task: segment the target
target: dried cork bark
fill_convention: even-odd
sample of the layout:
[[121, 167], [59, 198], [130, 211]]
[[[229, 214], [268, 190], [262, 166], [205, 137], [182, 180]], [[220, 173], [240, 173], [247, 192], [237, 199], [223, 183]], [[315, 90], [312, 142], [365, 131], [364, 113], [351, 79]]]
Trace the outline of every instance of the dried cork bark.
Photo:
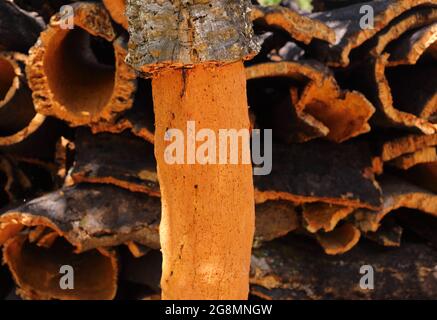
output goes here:
[[257, 203], [261, 203], [267, 200], [278, 199], [288, 200], [298, 204], [312, 202], [322, 202], [347, 206], [356, 208], [361, 207], [376, 209], [381, 205], [381, 194], [377, 183], [374, 179], [372, 171], [372, 162], [370, 153], [365, 144], [344, 143], [340, 145], [328, 142], [318, 141], [313, 141], [303, 144], [297, 144], [289, 145], [273, 144], [273, 166], [271, 174], [266, 176], [255, 176], [254, 181], [256, 190], [255, 195]]
[[[392, 20], [410, 10], [414, 10], [416, 7], [435, 4], [434, 0], [390, 0], [386, 1], [372, 1], [365, 3], [361, 3], [330, 11], [321, 12], [310, 15], [311, 18], [319, 20], [336, 31], [336, 42], [334, 45], [321, 41], [315, 40], [313, 49], [318, 58], [331, 66], [340, 67], [346, 67], [350, 61], [349, 57], [351, 50], [358, 47], [388, 25]], [[374, 11], [374, 17], [375, 23], [374, 28], [364, 29], [360, 27], [360, 22], [362, 15], [359, 9], [366, 4], [371, 6]]]
[[[316, 245], [301, 237], [294, 237], [289, 239], [267, 243], [263, 247], [254, 250], [252, 260], [251, 294], [267, 300], [311, 299], [433, 299], [437, 293], [437, 280], [434, 275], [437, 256], [435, 249], [421, 242], [405, 242], [400, 248], [392, 250], [376, 247], [367, 243], [361, 243], [353, 250], [345, 255], [335, 256], [328, 256]], [[360, 269], [362, 265], [371, 265], [377, 273], [378, 281], [373, 290], [363, 290], [359, 287]], [[413, 257], [415, 263], [404, 263]], [[323, 269], [323, 275], [320, 274]]]
[[[371, 130], [368, 121], [374, 112], [374, 107], [361, 93], [354, 91], [342, 91], [338, 85], [329, 69], [319, 63], [312, 61], [302, 62], [285, 62], [256, 64], [247, 68], [246, 73], [249, 84], [256, 79], [265, 78], [285, 77], [295, 80], [299, 85], [290, 85], [290, 92], [294, 88], [300, 92], [298, 96], [293, 99], [293, 93], [291, 93], [290, 102], [291, 106], [282, 106], [295, 109], [289, 111], [290, 116], [289, 123], [295, 122], [294, 127], [281, 134], [283, 140], [290, 140], [305, 141], [322, 136], [332, 141], [341, 142]], [[278, 108], [272, 112], [288, 112]], [[260, 103], [253, 100], [254, 104]]]
[[[250, 20], [250, 2], [246, 0], [240, 1], [218, 0], [207, 0], [199, 2], [189, 1], [157, 1], [145, 2], [141, 0], [128, 0], [126, 13], [129, 19], [129, 31], [130, 35], [129, 52], [127, 63], [147, 74], [152, 74], [161, 68], [167, 69], [206, 63], [223, 64], [251, 58], [255, 55], [259, 48], [259, 44], [253, 35]], [[145, 43], [144, 39], [149, 39]]]
[[392, 176], [387, 175], [379, 179], [383, 192], [383, 207], [377, 212], [358, 209], [354, 214], [355, 223], [363, 232], [373, 231], [373, 232], [377, 230], [382, 220], [386, 215], [395, 210], [403, 207], [418, 210], [433, 216], [437, 216], [437, 195], [430, 191]]
[[156, 170], [156, 162], [154, 156], [153, 145], [127, 132], [122, 134], [114, 134], [104, 133], [92, 135], [88, 129], [81, 128], [76, 132], [75, 145], [76, 156], [71, 176], [75, 182], [104, 183], [112, 184], [136, 192], [142, 192], [156, 196], [160, 195], [159, 185]]
[[[59, 14], [52, 17], [49, 27], [41, 34], [38, 42], [30, 51], [26, 71], [30, 88], [32, 89], [35, 107], [38, 112], [46, 115], [55, 116], [68, 122], [73, 126], [88, 125], [102, 121], [112, 121], [118, 113], [131, 107], [136, 84], [135, 73], [123, 62], [127, 53], [126, 42], [123, 36], [117, 37], [112, 25], [109, 15], [102, 5], [82, 2], [73, 5], [75, 12], [75, 28], [71, 30], [61, 28], [61, 18]], [[114, 61], [112, 65], [99, 60], [92, 48], [92, 40], [113, 46], [114, 54]]]
[[[114, 299], [117, 288], [118, 263], [116, 253], [111, 247], [125, 244], [130, 247], [143, 245], [152, 248], [159, 248], [158, 226], [160, 217], [160, 198], [154, 198], [106, 185], [89, 185], [85, 184], [60, 190], [35, 199], [13, 210], [6, 212], [0, 216], [0, 242], [3, 246], [4, 260], [11, 271], [18, 286], [18, 294], [27, 299]], [[63, 290], [59, 288], [59, 263], [75, 266], [75, 290]]]

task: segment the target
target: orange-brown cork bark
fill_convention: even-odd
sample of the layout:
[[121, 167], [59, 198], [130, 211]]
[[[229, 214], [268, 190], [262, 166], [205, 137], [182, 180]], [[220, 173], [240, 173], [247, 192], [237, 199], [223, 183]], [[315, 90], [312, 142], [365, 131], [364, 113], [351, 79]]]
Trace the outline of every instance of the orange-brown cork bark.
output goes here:
[[[94, 125], [100, 121], [109, 122], [115, 120], [117, 114], [132, 107], [133, 97], [136, 87], [136, 74], [124, 61], [127, 51], [125, 40], [123, 36], [117, 37], [108, 14], [102, 4], [81, 2], [73, 5], [75, 14], [74, 19], [74, 26], [72, 30], [62, 28], [60, 15], [53, 16], [47, 29], [41, 33], [39, 40], [30, 50], [26, 70], [29, 86], [33, 92], [33, 99], [37, 112], [49, 116], [53, 116], [66, 121], [72, 126], [89, 125]], [[113, 47], [113, 58], [108, 56], [102, 56], [95, 47], [96, 45]]]
[[109, 12], [113, 20], [119, 24], [123, 26], [123, 28], [127, 29], [128, 27], [128, 22], [125, 14], [126, 6], [126, 0], [103, 0], [103, 3], [106, 8]]
[[[249, 274], [251, 249], [254, 232], [254, 194], [251, 164], [241, 164], [241, 155], [238, 164], [167, 164], [164, 158], [165, 149], [170, 142], [163, 140], [167, 129], [178, 128], [186, 135], [187, 121], [195, 121], [196, 129], [208, 128], [214, 131], [218, 138], [218, 129], [248, 129], [250, 125], [247, 106], [245, 72], [242, 61], [223, 66], [196, 66], [192, 69], [164, 71], [152, 80], [153, 97], [156, 117], [155, 148], [162, 199], [162, 218], [160, 228], [161, 244], [163, 255], [163, 273], [161, 282], [163, 299], [247, 299], [249, 287]], [[243, 145], [239, 144], [239, 155]]]

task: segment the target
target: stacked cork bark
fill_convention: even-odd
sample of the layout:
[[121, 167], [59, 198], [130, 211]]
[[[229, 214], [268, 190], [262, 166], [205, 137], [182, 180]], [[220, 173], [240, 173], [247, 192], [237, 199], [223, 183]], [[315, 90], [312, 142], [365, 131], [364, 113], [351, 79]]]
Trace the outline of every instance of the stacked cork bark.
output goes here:
[[[372, 2], [346, 1], [340, 8], [336, 1], [314, 1], [315, 13], [304, 14], [284, 6], [263, 7], [255, 4], [251, 12], [254, 29], [262, 46], [259, 54], [246, 63], [247, 89], [251, 126], [258, 129], [273, 129], [273, 166], [270, 175], [254, 176], [256, 224], [250, 275], [251, 297], [259, 299], [356, 299], [437, 298], [437, 54], [437, 0], [381, 0]], [[58, 0], [42, 5], [28, 1], [1, 1], [0, 6], [0, 214], [0, 241], [3, 264], [0, 270], [0, 298], [46, 299], [159, 299], [162, 257], [160, 253], [159, 228], [161, 213], [160, 189], [153, 148], [155, 123], [151, 84], [146, 74], [138, 74], [126, 64], [128, 34], [124, 0], [84, 2]], [[372, 265], [378, 278], [374, 291], [359, 288], [360, 268], [364, 265]], [[75, 271], [75, 290], [64, 290], [59, 287], [60, 265], [72, 265]], [[74, 29], [64, 29], [59, 8], [67, 3], [74, 8]], [[374, 27], [367, 30], [360, 27], [362, 5], [371, 5], [374, 10]]]

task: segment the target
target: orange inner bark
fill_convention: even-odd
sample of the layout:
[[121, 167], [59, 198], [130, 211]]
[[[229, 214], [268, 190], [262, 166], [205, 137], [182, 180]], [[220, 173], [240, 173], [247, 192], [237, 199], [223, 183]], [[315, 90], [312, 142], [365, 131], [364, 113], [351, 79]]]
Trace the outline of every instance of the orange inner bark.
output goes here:
[[[244, 67], [242, 61], [222, 66], [196, 66], [191, 69], [164, 71], [152, 80], [153, 95], [156, 121], [155, 148], [162, 199], [162, 218], [160, 228], [161, 244], [163, 255], [163, 273], [161, 282], [163, 299], [248, 299], [250, 258], [254, 231], [254, 191], [251, 164], [167, 164], [164, 158], [164, 152], [170, 141], [164, 141], [165, 130], [176, 128], [186, 132], [187, 121], [195, 121], [197, 130], [204, 128], [212, 129], [218, 138], [218, 129], [250, 129], [246, 92], [246, 81]], [[239, 155], [242, 148], [240, 142]]]

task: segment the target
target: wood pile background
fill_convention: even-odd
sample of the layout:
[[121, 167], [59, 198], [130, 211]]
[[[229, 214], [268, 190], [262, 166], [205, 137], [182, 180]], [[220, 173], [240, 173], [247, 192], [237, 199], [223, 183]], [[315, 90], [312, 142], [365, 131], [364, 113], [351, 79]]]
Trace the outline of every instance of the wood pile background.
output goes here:
[[[254, 128], [273, 129], [273, 170], [269, 176], [254, 176], [257, 220], [251, 271], [251, 298], [256, 299], [429, 299], [437, 296], [437, 0], [381, 0], [368, 2], [374, 9], [375, 21], [373, 30], [359, 28], [361, 1], [313, 1], [315, 12], [311, 14], [300, 13], [287, 6], [263, 7], [256, 5], [252, 13], [255, 31], [262, 41], [262, 51], [246, 65], [249, 110]], [[159, 299], [161, 263], [159, 248], [160, 194], [153, 151], [154, 120], [150, 81], [140, 77], [124, 63], [128, 36], [123, 0], [104, 0], [100, 2], [17, 0], [13, 2], [0, 0], [0, 206], [0, 242], [4, 264], [0, 270], [0, 299]], [[75, 272], [75, 290], [63, 290], [59, 288], [60, 265], [73, 265]], [[374, 290], [361, 290], [359, 285], [361, 265], [372, 265], [376, 273]], [[75, 29], [61, 29], [59, 8], [66, 3], [75, 7]]]

